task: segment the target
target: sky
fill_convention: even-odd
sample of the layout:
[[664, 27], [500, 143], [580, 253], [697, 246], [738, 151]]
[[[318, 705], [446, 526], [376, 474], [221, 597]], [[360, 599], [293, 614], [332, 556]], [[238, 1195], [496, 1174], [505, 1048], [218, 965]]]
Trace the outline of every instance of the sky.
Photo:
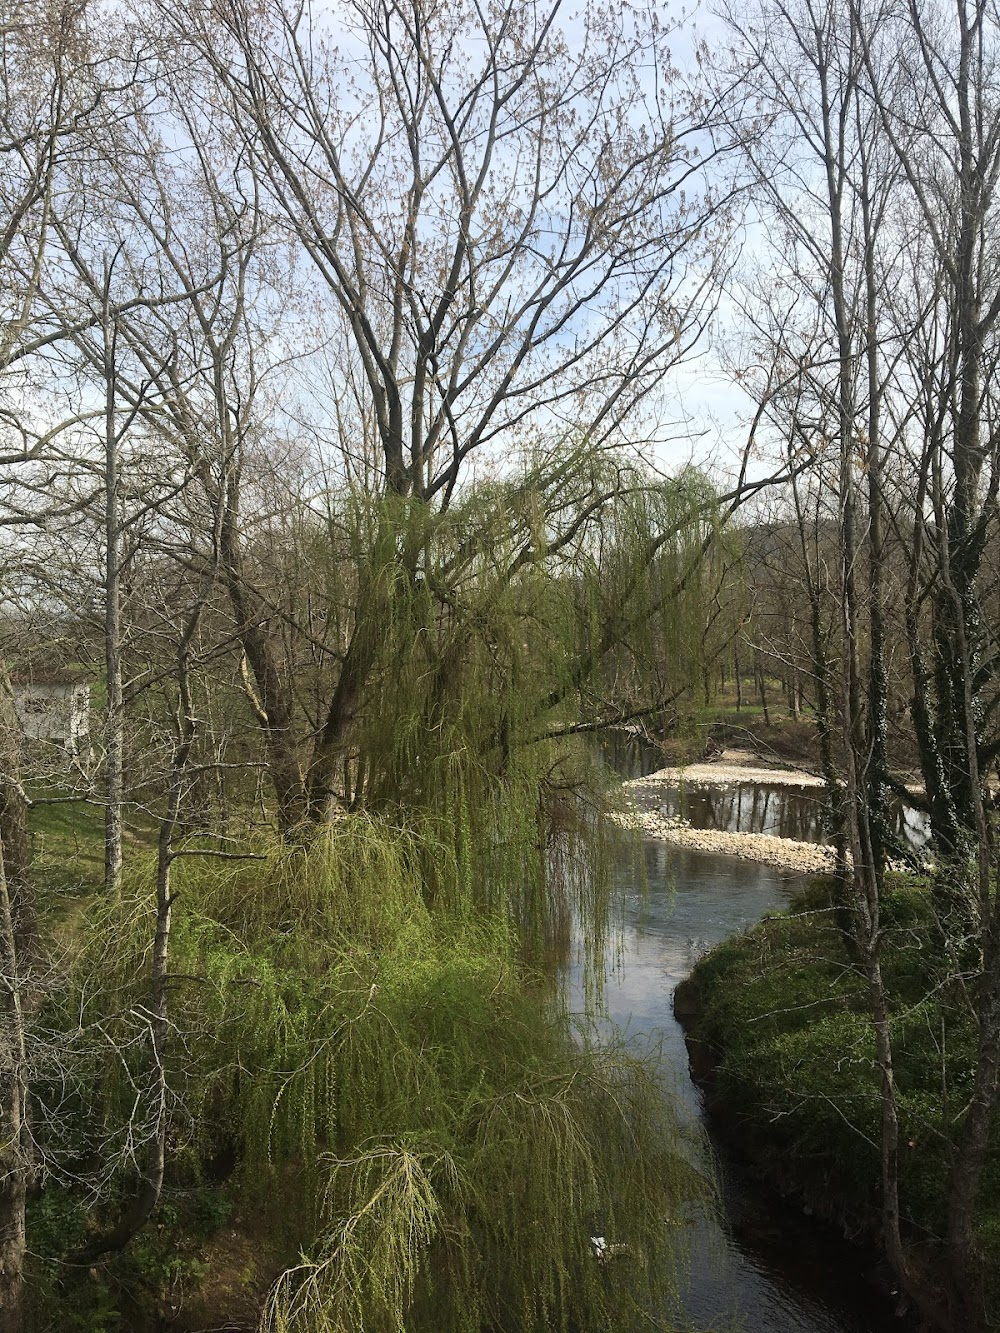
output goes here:
[[[755, 405], [722, 366], [721, 344], [738, 322], [737, 306], [723, 293], [719, 293], [719, 324], [706, 332], [697, 348], [683, 363], [670, 369], [664, 377], [656, 404], [649, 404], [660, 440], [648, 453], [652, 463], [670, 473], [691, 462], [709, 466], [724, 479], [737, 467]], [[706, 5], [685, 11], [675, 6], [654, 5], [657, 17], [662, 25], [678, 24], [670, 39], [671, 58], [683, 76], [697, 77], [696, 46], [703, 41], [716, 48], [725, 41], [726, 26]], [[336, 32], [339, 50], [350, 57], [356, 49], [360, 66], [366, 64], [366, 52], [356, 37], [335, 26], [342, 11], [338, 0], [321, 0], [325, 16]], [[560, 12], [560, 21], [570, 47], [583, 40], [577, 5], [568, 2]], [[771, 470], [765, 463], [756, 471]], [[654, 88], [650, 68], [650, 92]]]

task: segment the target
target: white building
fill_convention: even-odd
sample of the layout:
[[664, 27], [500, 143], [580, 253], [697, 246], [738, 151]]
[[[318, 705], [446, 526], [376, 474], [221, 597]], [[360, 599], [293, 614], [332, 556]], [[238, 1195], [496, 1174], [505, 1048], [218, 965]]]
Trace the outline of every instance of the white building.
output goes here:
[[38, 670], [12, 676], [15, 709], [26, 739], [30, 741], [44, 741], [60, 748], [70, 755], [79, 755], [89, 749], [90, 701], [90, 683], [81, 673], [68, 670]]

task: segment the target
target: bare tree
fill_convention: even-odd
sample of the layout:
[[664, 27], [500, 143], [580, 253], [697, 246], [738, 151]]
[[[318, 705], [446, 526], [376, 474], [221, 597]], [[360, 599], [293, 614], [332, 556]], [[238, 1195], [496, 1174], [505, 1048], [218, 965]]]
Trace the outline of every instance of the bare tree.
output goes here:
[[[939, 843], [952, 862], [952, 874], [962, 879], [965, 858], [975, 867], [970, 914], [981, 961], [972, 999], [977, 1038], [975, 1087], [958, 1136], [949, 1189], [948, 1252], [956, 1283], [955, 1305], [960, 1319], [977, 1328], [984, 1318], [975, 1233], [975, 1209], [997, 1103], [1000, 1068], [1000, 902], [993, 830], [984, 784], [999, 747], [989, 742], [985, 695], [996, 688], [997, 640], [984, 618], [980, 571], [988, 539], [995, 532], [1000, 471], [1000, 441], [995, 422], [998, 320], [996, 225], [1000, 168], [1000, 85], [997, 80], [1000, 30], [994, 8], [980, 0], [959, 0], [950, 18], [928, 6], [910, 4], [901, 49], [911, 91], [909, 98], [890, 100], [874, 79], [871, 95], [906, 182], [913, 211], [927, 237], [936, 275], [913, 351], [932, 355], [919, 366], [924, 430], [918, 441], [918, 501], [914, 508], [914, 560], [932, 566], [933, 692], [927, 680], [915, 680], [915, 691], [933, 699], [922, 706], [920, 734], [924, 771]], [[864, 27], [867, 69], [874, 65], [872, 29]]]
[[[671, 75], [664, 34], [649, 26], [631, 34], [610, 14], [587, 13], [576, 45], [559, 30], [559, 8], [514, 2], [487, 14], [470, 5], [432, 11], [422, 3], [344, 9], [352, 31], [350, 52], [338, 52], [321, 16], [306, 8], [233, 4], [198, 8], [182, 26], [156, 11], [180, 50], [204, 71], [206, 97], [225, 106], [229, 133], [253, 162], [268, 204], [311, 265], [332, 310], [343, 385], [363, 386], [363, 417], [375, 426], [376, 493], [443, 512], [450, 506], [474, 464], [570, 416], [576, 435], [602, 450], [629, 440], [642, 405], [697, 337], [710, 310], [716, 202], [700, 182], [706, 117], [668, 102]], [[377, 596], [358, 612], [306, 768], [307, 808], [319, 817], [332, 801], [377, 654], [378, 627], [388, 609]], [[264, 717], [280, 722], [272, 666], [247, 636], [247, 655]], [[417, 577], [417, 551], [400, 542], [398, 559], [406, 579]], [[243, 581], [233, 546], [231, 588]], [[651, 86], [643, 86], [637, 72], [640, 55]]]
[[[55, 341], [39, 318], [37, 294], [51, 233], [51, 210], [60, 166], [78, 125], [95, 107], [91, 79], [77, 77], [85, 61], [78, 12], [59, 6], [37, 8], [16, 4], [4, 7], [0, 20], [3, 43], [3, 78], [0, 99], [0, 271], [3, 275], [3, 332], [0, 341], [0, 370], [3, 374], [0, 420], [3, 505], [0, 524], [17, 527], [36, 524], [59, 506], [40, 507], [32, 497], [61, 471], [52, 461], [53, 443], [72, 420], [43, 421], [25, 399], [30, 380], [21, 367]], [[36, 940], [30, 878], [26, 796], [20, 780], [20, 740], [6, 668], [0, 686], [0, 1086], [0, 1327], [15, 1333], [23, 1326], [23, 1265], [25, 1253], [25, 1202], [33, 1167], [28, 1105], [25, 1017], [31, 994], [29, 968]]]
[[[742, 118], [750, 98], [760, 98], [771, 120], [746, 146], [762, 215], [780, 228], [784, 251], [772, 256], [785, 306], [757, 326], [772, 340], [772, 356], [788, 388], [772, 403], [771, 416], [794, 450], [816, 457], [828, 473], [837, 543], [838, 656], [834, 661], [822, 650], [815, 576], [810, 566], [801, 496], [794, 493], [811, 609], [825, 765], [828, 769], [850, 932], [866, 982], [880, 1078], [882, 1235], [887, 1255], [903, 1287], [931, 1307], [936, 1297], [911, 1260], [901, 1226], [899, 1105], [891, 1024], [891, 1003], [882, 967], [883, 874], [891, 839], [887, 809], [890, 781], [887, 745], [888, 683], [886, 636], [887, 572], [885, 566], [884, 463], [895, 441], [885, 422], [885, 400], [893, 387], [893, 349], [879, 314], [889, 286], [886, 234], [898, 171], [869, 92], [874, 82], [891, 98], [895, 80], [861, 29], [875, 30], [877, 6], [864, 14], [829, 3], [784, 4], [779, 0], [753, 17], [731, 9], [729, 17], [749, 72], [733, 96], [733, 117]], [[836, 726], [839, 775], [833, 773], [832, 723]]]
[[[995, 215], [1000, 144], [996, 74], [999, 32], [990, 6], [962, 1], [952, 11], [914, 2], [903, 7], [855, 3], [849, 8], [805, 2], [767, 6], [768, 37], [741, 14], [732, 17], [749, 70], [748, 87], [763, 95], [774, 122], [747, 146], [764, 212], [779, 219], [792, 248], [775, 261], [785, 299], [775, 360], [798, 386], [775, 415], [779, 426], [819, 458], [835, 458], [842, 614], [837, 695], [843, 720], [844, 808], [858, 942], [867, 975], [882, 1078], [883, 1215], [887, 1249], [901, 1278], [944, 1325], [975, 1329], [985, 1320], [973, 1217], [996, 1105], [1000, 1049], [1000, 986], [994, 841], [985, 778], [998, 753], [990, 719], [995, 712], [997, 643], [984, 606], [981, 565], [996, 526], [998, 475], [995, 397], [997, 330]], [[889, 771], [887, 739], [891, 621], [889, 589], [892, 567], [901, 571], [905, 589], [896, 623], [910, 663], [913, 720], [934, 841], [943, 864], [933, 896], [955, 985], [967, 998], [977, 1037], [976, 1089], [956, 1132], [949, 1197], [947, 1290], [935, 1292], [910, 1263], [899, 1224], [898, 1125], [886, 987], [880, 974], [882, 873], [888, 841], [884, 802], [889, 789], [904, 790]], [[976, 942], [977, 974], [969, 980], [953, 958], [959, 940]], [[771, 156], [777, 138], [787, 148], [783, 171]]]

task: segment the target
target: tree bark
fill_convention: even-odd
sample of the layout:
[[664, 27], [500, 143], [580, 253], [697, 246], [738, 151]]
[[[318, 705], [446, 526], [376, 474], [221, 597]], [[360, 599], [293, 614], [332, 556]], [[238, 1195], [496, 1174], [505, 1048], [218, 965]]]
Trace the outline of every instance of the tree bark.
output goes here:
[[739, 647], [734, 645], [734, 673], [736, 693], [736, 711], [739, 715], [742, 711], [743, 703], [743, 691], [742, 670], [739, 655]]
[[764, 675], [760, 659], [759, 654], [755, 654], [755, 662], [754, 667], [756, 683], [761, 704], [765, 729], [770, 727], [770, 721], [766, 690]]
[[23, 1266], [26, 1251], [25, 1205], [32, 1164], [28, 1124], [24, 1011], [25, 993], [25, 969], [34, 949], [35, 919], [30, 895], [27, 805], [19, 781], [17, 724], [9, 681], [2, 680], [0, 699], [0, 1330], [4, 1333], [20, 1333], [24, 1322]]
[[114, 899], [120, 894], [123, 860], [124, 734], [121, 608], [121, 534], [119, 518], [118, 476], [120, 439], [116, 427], [115, 400], [115, 339], [109, 307], [108, 283], [106, 274], [104, 311], [105, 421], [104, 498], [105, 510], [105, 587], [104, 626], [107, 703], [106, 708], [106, 749], [104, 793], [105, 851], [105, 892]]
[[291, 695], [287, 683], [282, 679], [263, 613], [257, 605], [246, 575], [239, 526], [239, 495], [237, 478], [229, 478], [224, 496], [216, 495], [216, 503], [222, 507], [219, 548], [222, 573], [235, 617], [237, 637], [254, 681], [244, 676], [247, 693], [264, 738], [268, 767], [276, 798], [279, 830], [288, 837], [304, 825], [309, 810], [296, 740]]
[[27, 1140], [27, 1089], [25, 1079], [25, 1039], [15, 919], [10, 888], [4, 866], [2, 839], [0, 839], [0, 1133], [2, 1137], [0, 1148], [0, 1329], [5, 1333], [20, 1333], [24, 1325], [24, 1262], [26, 1251], [25, 1208], [30, 1165]]

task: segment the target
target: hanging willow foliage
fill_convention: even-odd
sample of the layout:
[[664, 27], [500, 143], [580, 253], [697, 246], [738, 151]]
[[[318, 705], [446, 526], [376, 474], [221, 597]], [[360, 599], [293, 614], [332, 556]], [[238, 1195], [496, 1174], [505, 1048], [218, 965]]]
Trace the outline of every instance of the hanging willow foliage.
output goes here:
[[[365, 816], [344, 820], [309, 849], [262, 848], [263, 861], [218, 863], [203, 857], [178, 863], [171, 972], [170, 1131], [176, 1170], [196, 1173], [223, 1141], [237, 1145], [243, 1192], [264, 1198], [274, 1175], [294, 1163], [302, 1192], [304, 1258], [273, 1290], [267, 1317], [276, 1329], [349, 1330], [592, 1327], [621, 1328], [623, 1315], [673, 1279], [672, 1219], [705, 1196], [663, 1092], [645, 1067], [616, 1049], [596, 1051], [574, 1038], [567, 1020], [526, 967], [507, 911], [431, 909], [422, 891], [426, 859], [439, 859], [440, 891], [449, 903], [463, 903], [462, 869], [446, 847]], [[78, 983], [62, 999], [66, 1049], [74, 1047], [80, 1099], [90, 1103], [93, 1146], [76, 1137], [65, 1152], [76, 1161], [98, 1142], [126, 1180], [135, 1148], [150, 1130], [152, 1089], [141, 1031], [153, 903], [145, 865], [131, 870], [122, 908], [95, 907], [77, 969]], [[589, 1240], [598, 1233], [625, 1247], [615, 1264], [601, 1265]]]
[[[710, 558], [722, 547], [712, 490], [693, 469], [667, 482], [582, 446], [562, 443], [530, 457], [512, 478], [480, 485], [441, 514], [413, 498], [352, 496], [338, 498], [325, 548], [330, 605], [351, 608], [337, 636], [372, 634], [377, 643], [345, 751], [345, 798], [395, 823], [430, 828], [455, 860], [462, 900], [492, 909], [503, 901], [527, 942], [551, 944], [563, 931], [575, 894], [588, 891], [586, 876], [552, 877], [555, 826], [566, 846], [584, 838], [589, 858], [598, 854], [600, 819], [579, 793], [597, 797], [599, 785], [586, 751], [567, 740], [566, 733], [623, 715], [655, 713], [701, 677], [705, 626], [714, 589]], [[424, 883], [430, 896], [443, 888], [432, 864]]]
[[434, 759], [472, 753], [483, 764], [502, 771], [511, 752], [562, 722], [584, 720], [627, 706], [655, 708], [659, 699], [697, 680], [712, 583], [707, 557], [724, 546], [711, 487], [695, 469], [664, 481], [602, 453], [561, 442], [531, 456], [507, 480], [481, 483], [442, 513], [415, 499], [350, 492], [331, 496], [328, 528], [315, 535], [309, 561], [318, 571], [314, 596], [328, 603], [332, 640], [367, 639], [364, 699], [355, 706], [353, 741], [374, 801], [427, 797], [434, 789]]
[[[245, 860], [213, 859], [209, 839], [175, 862], [169, 986], [170, 1039], [164, 1078], [151, 1070], [146, 1005], [154, 914], [151, 866], [135, 859], [116, 902], [93, 906], [81, 934], [72, 982], [47, 1013], [64, 1078], [38, 1079], [40, 1120], [51, 1126], [52, 1169], [69, 1180], [81, 1159], [100, 1158], [104, 1174], [90, 1185], [99, 1202], [127, 1195], [159, 1116], [167, 1115], [174, 1173], [193, 1180], [223, 1147], [234, 1154], [245, 1199], [294, 1173], [303, 1197], [302, 1260], [273, 1287], [265, 1322], [284, 1333], [480, 1333], [484, 1330], [621, 1329], [673, 1278], [674, 1220], [706, 1193], [663, 1092], [646, 1067], [616, 1048], [595, 1049], [573, 1029], [542, 967], [576, 930], [587, 948], [596, 995], [612, 916], [600, 772], [573, 728], [617, 710], [655, 708], [696, 673], [705, 605], [704, 552], [714, 539], [711, 494], [696, 473], [662, 484], [582, 451], [531, 460], [516, 480], [483, 486], [441, 515], [412, 500], [353, 497], [341, 503], [328, 545], [331, 608], [351, 605], [371, 636], [371, 666], [350, 732], [345, 781], [352, 811], [296, 843], [255, 836]], [[595, 1256], [592, 1235], [617, 1247], [613, 1263]], [[89, 1115], [64, 1114], [72, 1099]], [[55, 1126], [75, 1127], [62, 1143]]]
[[[272, 1294], [267, 1316], [277, 1330], [314, 1330], [318, 1333], [426, 1328], [446, 1330], [590, 1328], [625, 1329], [660, 1299], [677, 1261], [670, 1222], [689, 1207], [696, 1185], [684, 1159], [662, 1145], [677, 1142], [677, 1128], [665, 1114], [663, 1093], [619, 1053], [606, 1052], [566, 1067], [566, 1059], [502, 1091], [484, 1085], [470, 1110], [470, 1140], [448, 1151], [431, 1130], [375, 1145], [356, 1158], [331, 1158], [323, 1211], [328, 1222], [315, 1255], [284, 1275]], [[615, 1237], [613, 1262], [603, 1264], [594, 1247], [594, 1231]]]

